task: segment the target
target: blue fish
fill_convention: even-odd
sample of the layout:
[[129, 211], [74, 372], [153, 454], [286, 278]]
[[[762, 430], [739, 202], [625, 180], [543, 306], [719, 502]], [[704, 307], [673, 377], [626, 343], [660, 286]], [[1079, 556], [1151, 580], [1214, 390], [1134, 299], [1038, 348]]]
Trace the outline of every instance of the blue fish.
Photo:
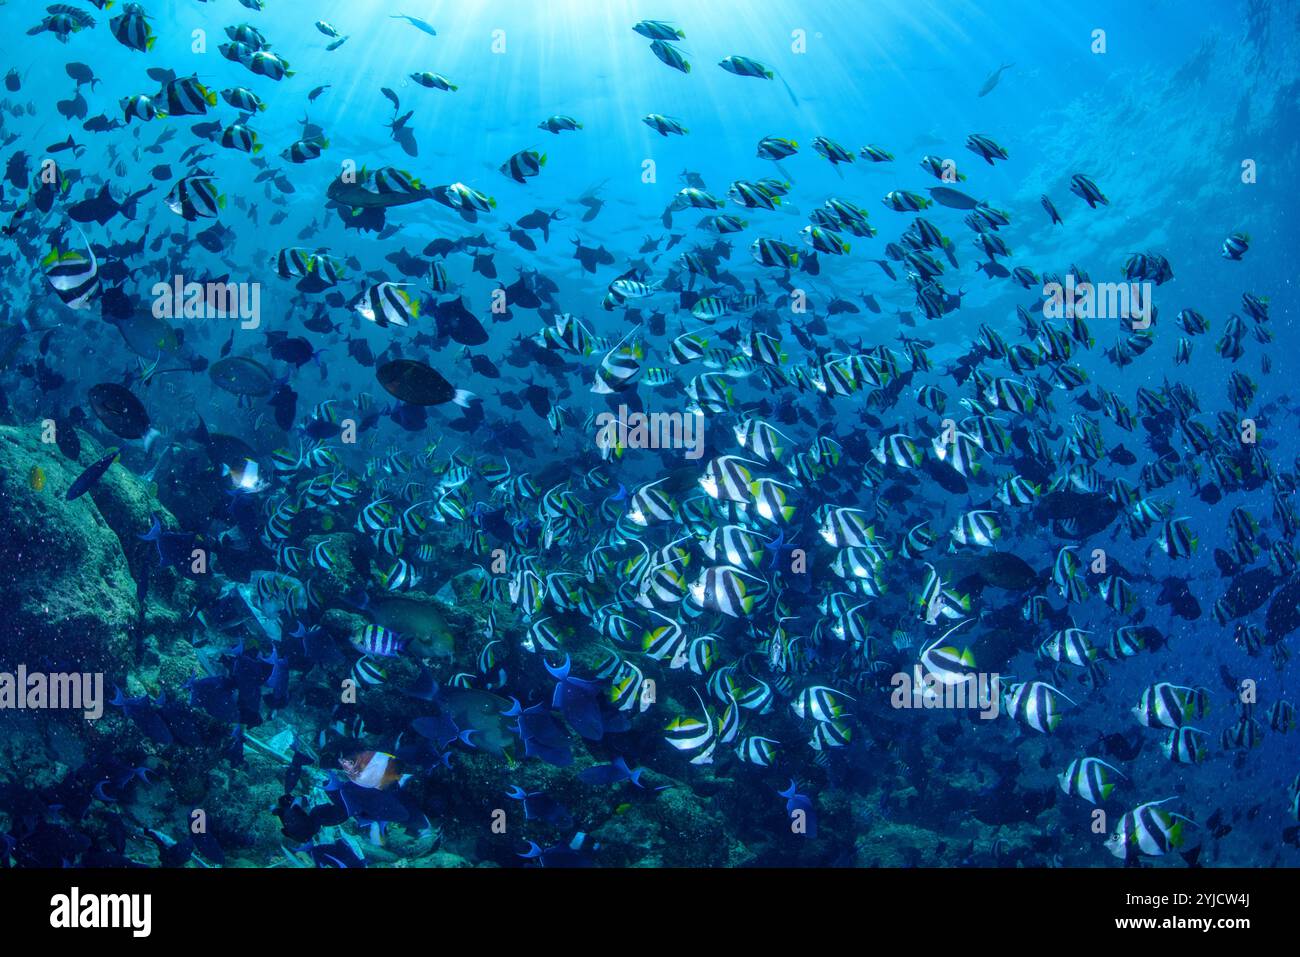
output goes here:
[[797, 782], [792, 778], [787, 789], [776, 791], [779, 796], [786, 798], [786, 813], [793, 824], [796, 820], [796, 814], [802, 814], [803, 829], [802, 833], [809, 838], [815, 838], [817, 834], [817, 818], [814, 804], [811, 798], [798, 792]]
[[102, 458], [91, 465], [74, 481], [65, 494], [65, 500], [74, 501], [91, 489], [102, 477], [117, 458], [120, 450], [113, 448]]
[[634, 771], [630, 769], [624, 757], [618, 755], [612, 763], [592, 766], [578, 773], [578, 778], [585, 783], [611, 785], [625, 781], [629, 781], [639, 788], [643, 788], [640, 779], [645, 769], [639, 768]]

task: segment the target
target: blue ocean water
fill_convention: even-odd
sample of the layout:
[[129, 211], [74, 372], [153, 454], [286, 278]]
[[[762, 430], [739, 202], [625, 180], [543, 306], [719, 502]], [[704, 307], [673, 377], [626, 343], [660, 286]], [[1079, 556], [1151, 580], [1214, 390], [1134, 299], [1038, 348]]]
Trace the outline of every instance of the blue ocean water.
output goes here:
[[[1294, 866], [1298, 852], [1294, 701], [1296, 410], [1291, 391], [1298, 7], [1289, 3], [657, 2], [176, 2], [0, 6], [9, 76], [0, 97], [5, 465], [4, 600], [15, 610], [2, 670], [93, 671], [121, 693], [100, 722], [6, 713], [16, 730], [0, 805], [12, 863], [661, 865]], [[1000, 675], [1007, 695], [998, 718], [891, 706], [895, 676]], [[1044, 312], [1045, 284], [1144, 283], [1151, 319]], [[699, 447], [648, 449], [596, 417], [642, 411], [701, 427]], [[217, 283], [251, 310], [237, 318], [172, 300], [174, 283]], [[1104, 759], [1114, 792], [1094, 803], [1056, 779], [1080, 758]], [[1204, 759], [1180, 764], [1161, 751], [1169, 737]], [[1144, 728], [1133, 712], [1145, 693], [1158, 717]], [[1111, 654], [1117, 631], [1143, 647]]]

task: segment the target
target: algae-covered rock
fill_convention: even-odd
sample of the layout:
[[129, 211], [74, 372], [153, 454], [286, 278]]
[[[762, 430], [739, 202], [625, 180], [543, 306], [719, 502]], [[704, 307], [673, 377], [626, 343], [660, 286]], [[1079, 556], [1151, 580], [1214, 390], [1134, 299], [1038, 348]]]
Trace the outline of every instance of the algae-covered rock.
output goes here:
[[[55, 445], [42, 443], [38, 427], [0, 427], [0, 602], [5, 610], [4, 659], [33, 666], [46, 663], [119, 674], [128, 670], [129, 633], [137, 618], [136, 588], [120, 539], [89, 495], [68, 503], [63, 495], [84, 468], [64, 458]], [[90, 462], [90, 450], [82, 449], [82, 458]]]
[[[192, 602], [195, 585], [187, 576], [191, 565], [189, 557], [175, 570], [163, 568], [157, 546], [140, 538], [148, 532], [156, 518], [164, 532], [184, 531], [173, 516], [157, 499], [154, 488], [128, 469], [114, 467], [87, 493], [104, 520], [117, 536], [133, 580], [144, 583], [145, 604], [142, 629], [146, 634], [169, 633], [181, 625]], [[87, 435], [82, 440], [82, 463], [94, 461], [107, 451]], [[195, 541], [195, 548], [205, 548], [205, 542]]]
[[127, 672], [145, 660], [157, 661], [159, 646], [170, 647], [180, 635], [195, 584], [173, 570], [160, 568], [155, 545], [141, 540], [156, 516], [164, 529], [177, 530], [175, 519], [157, 500], [150, 486], [125, 466], [115, 463], [86, 494], [69, 503], [64, 493], [87, 466], [108, 452], [88, 433], [80, 433], [80, 461], [69, 461], [54, 443], [43, 442], [40, 426], [0, 426], [0, 595], [8, 614], [5, 659], [32, 665], [43, 661], [108, 673], [113, 680], [124, 681]]
[[418, 866], [438, 868], [464, 868], [474, 866], [471, 862], [460, 856], [444, 850], [439, 850], [417, 861]]
[[[614, 814], [592, 832], [594, 839], [620, 854], [618, 864], [636, 866], [723, 867], [743, 866], [752, 862], [752, 854], [729, 832], [717, 803], [709, 799], [703, 799], [687, 787], [673, 786], [657, 793], [652, 801], [619, 805]], [[605, 859], [613, 855], [607, 853], [601, 862], [607, 864], [615, 862]]]
[[321, 600], [328, 603], [337, 601], [343, 596], [365, 588], [367, 563], [361, 541], [351, 532], [334, 532], [329, 534], [308, 536], [302, 546], [311, 554], [319, 547], [324, 555], [328, 555], [328, 568], [314, 566], [306, 571], [313, 583]]

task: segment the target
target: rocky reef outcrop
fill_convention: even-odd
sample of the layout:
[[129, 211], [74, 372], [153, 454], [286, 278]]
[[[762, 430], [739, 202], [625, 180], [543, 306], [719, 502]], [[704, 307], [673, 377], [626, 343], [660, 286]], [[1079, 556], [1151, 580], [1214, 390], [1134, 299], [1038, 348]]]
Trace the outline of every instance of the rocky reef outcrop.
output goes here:
[[166, 528], [176, 523], [142, 479], [126, 468], [115, 464], [87, 494], [68, 502], [64, 493], [86, 466], [107, 452], [89, 435], [81, 432], [79, 459], [69, 460], [54, 443], [43, 442], [39, 423], [28, 426], [0, 426], [0, 603], [5, 616], [0, 652], [6, 667], [22, 662], [30, 668], [58, 668], [104, 672], [108, 680], [122, 680], [159, 635], [169, 640], [182, 622], [190, 583], [173, 573], [159, 574], [154, 547], [140, 539], [156, 515]]

